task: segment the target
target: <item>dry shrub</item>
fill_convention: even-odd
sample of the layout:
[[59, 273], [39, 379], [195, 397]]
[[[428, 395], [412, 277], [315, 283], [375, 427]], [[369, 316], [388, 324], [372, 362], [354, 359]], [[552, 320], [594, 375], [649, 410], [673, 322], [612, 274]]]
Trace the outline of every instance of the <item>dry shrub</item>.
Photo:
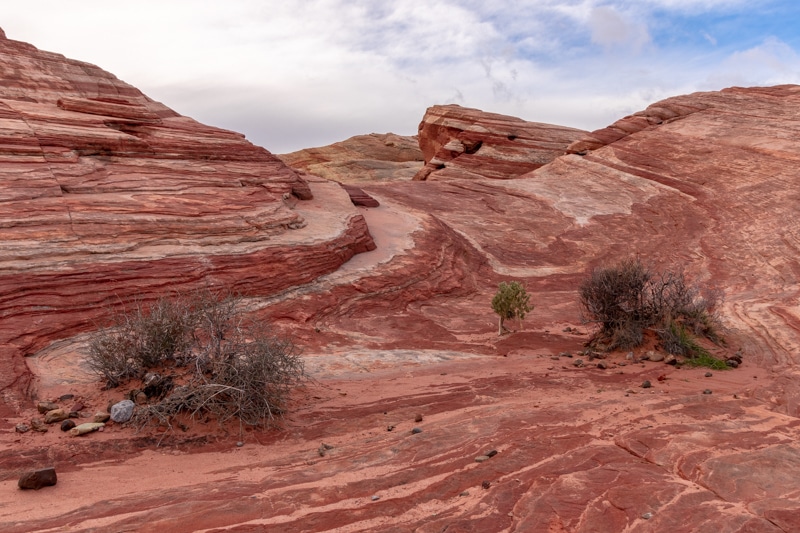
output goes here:
[[585, 322], [594, 322], [600, 324], [600, 331], [594, 340], [596, 345], [602, 344], [607, 349], [628, 349], [638, 346], [643, 342], [645, 330], [655, 328], [661, 335], [666, 350], [671, 352], [681, 342], [675, 343], [665, 339], [683, 339], [684, 335], [671, 335], [678, 331], [672, 326], [678, 324], [680, 332], [689, 331], [717, 342], [722, 341], [719, 332], [719, 322], [716, 310], [722, 292], [710, 290], [689, 282], [682, 270], [668, 270], [656, 273], [637, 258], [628, 258], [615, 265], [594, 269], [579, 288], [579, 302]]
[[99, 331], [90, 340], [89, 365], [108, 381], [109, 386], [116, 386], [133, 378], [143, 378], [146, 371], [163, 369], [167, 363], [180, 371], [183, 384], [174, 388], [155, 403], [138, 407], [133, 421], [142, 425], [153, 422], [169, 425], [171, 418], [180, 413], [212, 415], [221, 423], [235, 417], [243, 424], [267, 426], [283, 413], [292, 389], [306, 379], [303, 362], [298, 350], [291, 340], [277, 335], [264, 325], [249, 319], [242, 314], [237, 297], [204, 291], [160, 300], [147, 309], [138, 303], [115, 316], [115, 324]]

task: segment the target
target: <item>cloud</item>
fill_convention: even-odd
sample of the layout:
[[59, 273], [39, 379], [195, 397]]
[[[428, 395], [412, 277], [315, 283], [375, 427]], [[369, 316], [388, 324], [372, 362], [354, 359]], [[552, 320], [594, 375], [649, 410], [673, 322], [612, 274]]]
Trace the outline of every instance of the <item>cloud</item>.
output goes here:
[[629, 20], [612, 7], [602, 6], [591, 10], [589, 21], [592, 42], [608, 47], [622, 45], [638, 50], [650, 41], [650, 37], [644, 24]]
[[95, 63], [176, 110], [203, 122], [243, 132], [252, 141], [278, 153], [336, 141], [361, 133], [393, 131], [413, 135], [427, 106], [450, 102], [539, 121], [596, 130], [663, 97], [704, 89], [717, 89], [733, 84], [783, 83], [797, 80], [796, 30], [787, 23], [784, 34], [776, 33], [776, 24], [748, 24], [756, 13], [769, 22], [790, 20], [795, 4], [774, 0], [433, 0], [378, 2], [371, 0], [230, 0], [222, 8], [218, 2], [141, 0], [126, 4], [82, 0], [79, 8], [59, 0], [28, 0], [23, 7], [19, 2], [0, 2], [0, 19], [9, 38], [28, 41], [41, 48]]

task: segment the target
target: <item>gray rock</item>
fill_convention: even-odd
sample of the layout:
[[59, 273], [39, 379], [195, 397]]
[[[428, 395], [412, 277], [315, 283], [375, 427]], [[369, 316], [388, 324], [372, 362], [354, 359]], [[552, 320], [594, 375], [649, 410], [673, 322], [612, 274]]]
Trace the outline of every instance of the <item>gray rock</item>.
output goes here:
[[54, 467], [49, 467], [47, 468], [41, 469], [24, 473], [20, 478], [18, 482], [19, 489], [29, 489], [38, 490], [43, 487], [56, 485], [57, 481], [57, 476]]
[[647, 512], [643, 514], [642, 513], [641, 518], [648, 520], [654, 515], [650, 512]]
[[41, 420], [35, 418], [31, 420], [31, 427], [34, 431], [41, 432], [43, 433], [48, 431], [47, 425], [42, 422]]
[[418, 434], [422, 432], [423, 430], [420, 428], [416, 427], [411, 430], [412, 435], [413, 434]]
[[641, 386], [643, 388], [651, 388], [651, 382], [648, 380], [647, 380], [643, 382]]
[[24, 433], [29, 432], [31, 428], [26, 424], [24, 423], [20, 423], [15, 426], [15, 431], [18, 433]]
[[135, 405], [133, 401], [129, 400], [124, 400], [117, 403], [110, 408], [110, 416], [111, 420], [117, 423], [124, 423], [131, 419]]

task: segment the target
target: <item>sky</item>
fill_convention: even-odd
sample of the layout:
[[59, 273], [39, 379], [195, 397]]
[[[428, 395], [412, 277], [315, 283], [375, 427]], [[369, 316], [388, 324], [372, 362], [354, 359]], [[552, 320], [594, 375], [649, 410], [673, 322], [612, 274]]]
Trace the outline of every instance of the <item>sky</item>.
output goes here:
[[534, 121], [595, 130], [669, 96], [728, 87], [800, 83], [800, 0], [183, 0], [138, 0], [134, 2], [41, 0], [4, 0], [0, 6], [0, 25], [8, 37], [99, 66], [182, 114], [211, 125], [242, 132], [252, 142], [277, 153], [330, 144], [358, 134], [390, 132], [413, 135], [428, 106], [439, 104], [457, 104]]

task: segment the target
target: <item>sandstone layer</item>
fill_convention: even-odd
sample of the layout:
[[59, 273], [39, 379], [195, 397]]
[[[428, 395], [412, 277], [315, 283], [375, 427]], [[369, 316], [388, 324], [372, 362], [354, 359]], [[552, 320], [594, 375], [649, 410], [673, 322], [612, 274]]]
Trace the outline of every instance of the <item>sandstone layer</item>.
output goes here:
[[[297, 392], [282, 428], [268, 431], [223, 427], [194, 418], [187, 427], [144, 431], [115, 423], [77, 440], [55, 430], [14, 434], [12, 426], [37, 416], [33, 399], [14, 396], [18, 384], [3, 389], [8, 420], [0, 441], [2, 531], [319, 531], [776, 532], [800, 530], [800, 401], [796, 360], [800, 341], [796, 216], [797, 165], [800, 148], [800, 87], [786, 86], [692, 94], [667, 100], [594, 133], [558, 128], [512, 158], [490, 143], [513, 134], [514, 120], [472, 110], [465, 125], [419, 138], [428, 164], [449, 144], [453, 157], [424, 181], [352, 178], [379, 206], [355, 209], [340, 185], [303, 173], [313, 200], [285, 199], [298, 174], [276, 163], [290, 181], [273, 192], [282, 209], [307, 225], [297, 229], [269, 228], [267, 242], [241, 240], [238, 228], [216, 237], [213, 217], [191, 235], [178, 221], [143, 248], [136, 244], [151, 234], [132, 225], [114, 235], [99, 232], [97, 243], [57, 247], [58, 226], [29, 236], [30, 259], [4, 266], [2, 335], [14, 343], [12, 356], [0, 359], [7, 368], [25, 363], [13, 354], [28, 350], [40, 398], [80, 404], [88, 414], [129, 393], [126, 389], [106, 391], [80, 368], [94, 306], [118, 290], [154, 294], [208, 278], [257, 287], [247, 300], [249, 312], [296, 339], [313, 380]], [[590, 268], [635, 254], [659, 266], [682, 266], [691, 277], [726, 291], [721, 314], [728, 344], [708, 347], [718, 356], [741, 350], [745, 362], [739, 369], [713, 372], [640, 360], [653, 345], [593, 361], [580, 352], [593, 330], [580, 322], [575, 291]], [[489, 303], [500, 280], [522, 280], [537, 307], [514, 333], [499, 338]], [[17, 473], [54, 465], [59, 483], [36, 492], [16, 490]], [[349, 144], [365, 169], [377, 137]], [[45, 117], [78, 112], [74, 101], [41, 109]], [[393, 154], [382, 149], [375, 161], [404, 162], [405, 148]], [[120, 214], [108, 209], [95, 215], [96, 224], [113, 224]], [[194, 176], [199, 162], [185, 158], [181, 170]], [[313, 156], [307, 154], [297, 167], [312, 172]], [[475, 132], [489, 141], [468, 148]], [[109, 167], [107, 181], [119, 178], [118, 167]], [[70, 187], [81, 189], [86, 180], [75, 178]]]
[[[0, 387], [10, 394], [26, 390], [29, 380], [22, 357], [60, 338], [93, 328], [93, 322], [117, 303], [135, 296], [145, 300], [170, 291], [226, 283], [237, 289], [269, 294], [335, 269], [354, 254], [373, 246], [363, 218], [346, 201], [346, 193], [319, 180], [318, 190], [325, 200], [312, 202], [312, 187], [295, 172], [263, 148], [252, 145], [240, 134], [210, 127], [178, 114], [101, 69], [9, 39], [0, 40], [0, 258]], [[5, 416], [11, 411], [10, 397], [0, 408]]]
[[423, 155], [416, 137], [402, 136], [390, 133], [386, 134], [373, 134], [361, 135], [327, 146], [300, 150], [293, 153], [278, 155], [286, 164], [296, 169], [301, 169], [312, 174], [345, 184], [357, 184], [361, 182], [384, 182], [410, 179], [419, 171], [423, 163]]
[[414, 179], [419, 181], [452, 178], [479, 178], [510, 179], [540, 167], [566, 153], [570, 144], [586, 135], [584, 131], [562, 126], [525, 121], [515, 117], [485, 112], [456, 105], [439, 105], [428, 108], [418, 128], [419, 145], [424, 155], [425, 166], [417, 172]]

